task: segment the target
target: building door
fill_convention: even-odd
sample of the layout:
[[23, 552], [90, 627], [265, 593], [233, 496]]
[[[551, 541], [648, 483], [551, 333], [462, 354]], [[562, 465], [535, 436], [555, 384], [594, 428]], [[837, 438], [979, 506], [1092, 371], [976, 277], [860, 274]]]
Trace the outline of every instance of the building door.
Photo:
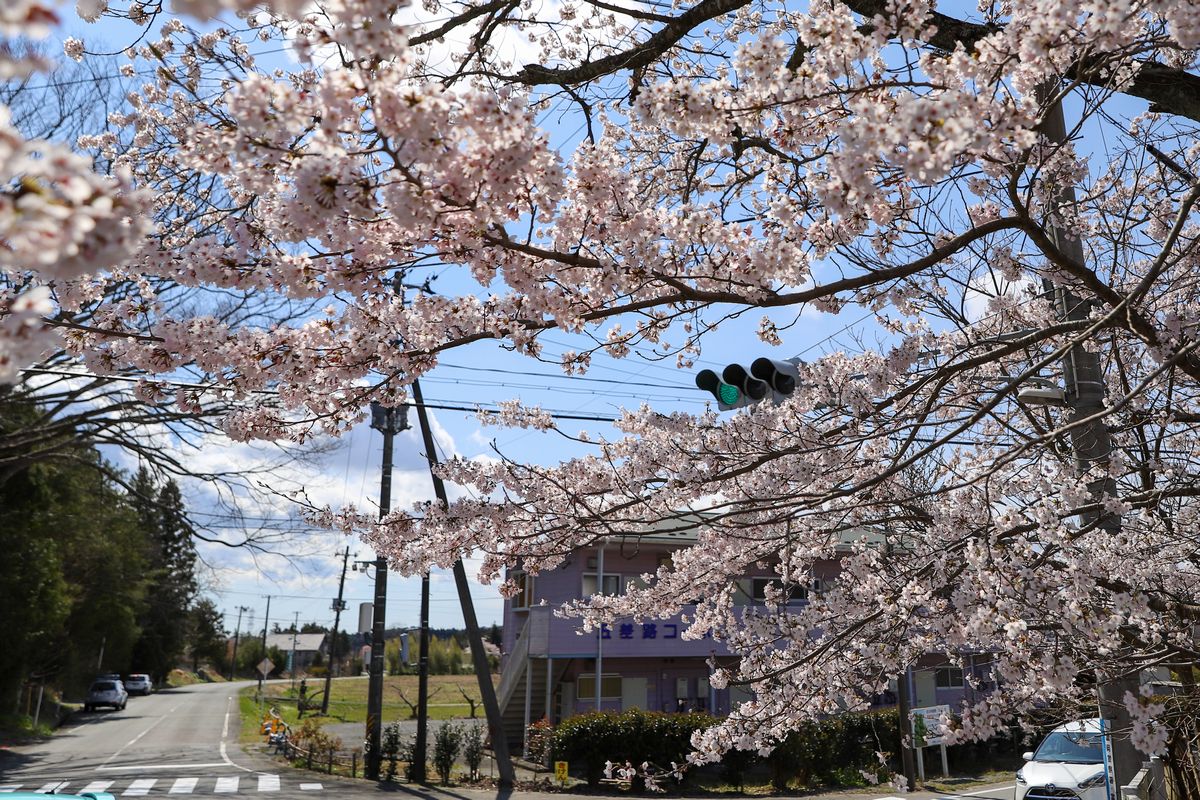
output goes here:
[[936, 686], [936, 672], [931, 670], [913, 670], [913, 677], [915, 689], [914, 707], [927, 707], [937, 705]]
[[622, 678], [622, 710], [633, 708], [645, 709], [647, 705], [647, 690], [648, 682], [646, 678]]

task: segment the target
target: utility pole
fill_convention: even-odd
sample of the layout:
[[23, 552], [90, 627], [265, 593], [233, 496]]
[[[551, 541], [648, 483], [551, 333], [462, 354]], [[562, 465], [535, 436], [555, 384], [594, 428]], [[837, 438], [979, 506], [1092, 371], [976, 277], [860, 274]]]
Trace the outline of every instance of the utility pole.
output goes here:
[[[366, 731], [367, 749], [364, 773], [368, 780], [379, 780], [381, 763], [383, 689], [385, 652], [385, 620], [387, 585], [387, 561], [378, 556], [374, 563], [375, 570], [371, 657], [369, 675]], [[380, 518], [384, 517], [390, 510], [391, 478], [394, 434], [407, 428], [406, 419], [394, 409], [371, 403], [372, 416], [371, 427], [384, 435], [380, 490]]]
[[[1087, 423], [1073, 425], [1068, 436], [1080, 476], [1098, 467], [1101, 475], [1087, 482], [1087, 490], [1093, 499], [1116, 496], [1116, 483], [1109, 470], [1112, 444], [1107, 424], [1103, 416], [1105, 387], [1099, 353], [1089, 351], [1078, 341], [1068, 351], [1062, 362], [1065, 400], [1071, 411], [1069, 423], [1090, 419]], [[1137, 672], [1124, 675], [1096, 675], [1100, 703], [1100, 712], [1112, 754], [1113, 790], [1132, 781], [1141, 765], [1142, 757], [1133, 745], [1130, 735], [1132, 720], [1122, 701], [1126, 692], [1138, 693], [1140, 679]], [[1043, 285], [1063, 320], [1086, 320], [1090, 314], [1090, 303], [1075, 296], [1069, 291], [1046, 280]], [[1087, 268], [1082, 242], [1054, 225], [1048, 225], [1047, 232], [1058, 252], [1080, 270]], [[1048, 108], [1041, 130], [1053, 144], [1067, 144], [1067, 136], [1062, 106], [1061, 100]], [[1082, 514], [1082, 520], [1113, 536], [1120, 532], [1121, 518], [1110, 510]], [[1073, 207], [1077, 201], [1073, 185], [1058, 187], [1057, 199], [1064, 205]], [[1041, 92], [1043, 99], [1058, 88], [1056, 83]]]
[[[453, 572], [469, 640], [474, 669], [476, 674], [486, 715], [501, 788], [511, 789], [514, 784], [514, 771], [503, 729], [498, 704], [482, 639], [470, 592], [470, 586], [460, 558], [454, 563]], [[419, 383], [415, 378], [412, 383], [413, 396], [436, 496], [443, 507], [449, 506], [444, 484], [435, 470], [439, 462]], [[427, 648], [423, 647], [423, 655]]]
[[235, 637], [231, 661], [230, 680], [234, 680], [236, 676], [237, 660], [237, 656], [240, 633], [240, 624], [243, 612], [248, 611], [250, 608], [243, 606], [237, 606], [238, 613], [237, 622], [235, 628]]
[[334, 603], [335, 618], [330, 645], [330, 662], [326, 672], [324, 692], [322, 701], [321, 716], [328, 715], [329, 699], [333, 669], [336, 662], [336, 655], [340, 624], [340, 613], [346, 607], [343, 598], [344, 585], [348, 560], [350, 553], [348, 545], [343, 554], [343, 563], [339, 583], [338, 596]]
[[897, 690], [902, 772], [907, 782], [908, 791], [914, 791], [916, 787], [917, 773], [911, 739], [912, 726], [910, 717], [911, 713], [911, 703], [909, 679], [911, 667], [907, 666], [897, 677]]
[[299, 612], [294, 612], [293, 637], [291, 652], [289, 660], [289, 671], [291, 682], [291, 688], [295, 690], [296, 655], [298, 628], [298, 618]]
[[[264, 597], [267, 601], [266, 610], [264, 617], [263, 630], [261, 640], [263, 658], [267, 658], [267, 648], [266, 646], [271, 598], [269, 595]], [[258, 695], [261, 701], [264, 676], [259, 670], [258, 687]]]

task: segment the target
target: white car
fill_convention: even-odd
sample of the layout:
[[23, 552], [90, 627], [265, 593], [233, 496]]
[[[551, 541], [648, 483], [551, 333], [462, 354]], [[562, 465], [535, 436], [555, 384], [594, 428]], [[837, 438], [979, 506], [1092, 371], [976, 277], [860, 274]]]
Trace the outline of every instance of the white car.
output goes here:
[[1074, 721], [1057, 727], [1048, 734], [1035, 752], [1027, 752], [1023, 756], [1027, 763], [1016, 773], [1015, 800], [1107, 800], [1107, 778], [1101, 722], [1100, 718]]
[[90, 687], [84, 706], [85, 711], [90, 712], [101, 706], [108, 706], [120, 711], [126, 707], [128, 695], [121, 681], [108, 679], [110, 680], [97, 680]]
[[123, 682], [126, 690], [130, 694], [149, 695], [153, 690], [152, 683], [149, 674], [130, 674]]

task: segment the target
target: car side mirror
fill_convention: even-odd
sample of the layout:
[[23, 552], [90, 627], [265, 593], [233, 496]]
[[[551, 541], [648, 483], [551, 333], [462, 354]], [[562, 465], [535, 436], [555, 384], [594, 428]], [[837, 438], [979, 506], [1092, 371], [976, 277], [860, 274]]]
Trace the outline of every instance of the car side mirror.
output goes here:
[[1022, 754], [1022, 758], [1026, 761], [1032, 761], [1034, 757], [1034, 753], [1031, 751], [1027, 751]]

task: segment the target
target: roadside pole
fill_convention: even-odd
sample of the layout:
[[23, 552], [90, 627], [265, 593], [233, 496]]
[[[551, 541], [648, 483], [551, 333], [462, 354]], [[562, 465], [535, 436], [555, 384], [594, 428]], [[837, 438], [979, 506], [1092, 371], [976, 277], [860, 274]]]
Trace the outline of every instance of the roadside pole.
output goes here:
[[344, 607], [343, 595], [346, 572], [350, 552], [348, 545], [343, 554], [343, 561], [337, 598], [334, 603], [335, 618], [330, 645], [330, 657], [327, 667], [321, 711], [322, 716], [328, 715], [329, 697], [331, 689], [331, 681], [335, 663], [337, 663], [337, 644], [339, 640], [340, 614]]
[[[501, 788], [511, 789], [514, 784], [515, 775], [504, 732], [497, 699], [470, 592], [470, 587], [462, 560], [458, 559], [454, 564], [453, 571], [472, 656], [473, 666], [477, 677], [489, 730]], [[444, 483], [435, 471], [439, 461], [419, 382], [414, 379], [412, 383], [412, 392], [430, 471], [437, 499], [443, 507], [448, 507], [448, 499]]]
[[[1096, 467], [1100, 468], [1101, 476], [1085, 484], [1092, 498], [1116, 497], [1116, 482], [1108, 468], [1112, 449], [1111, 437], [1103, 415], [1105, 387], [1099, 353], [1088, 351], [1082, 343], [1076, 343], [1063, 358], [1064, 392], [1067, 405], [1071, 410], [1069, 440], [1080, 476]], [[1133, 722], [1123, 700], [1126, 692], [1139, 693], [1140, 676], [1135, 672], [1129, 675], [1096, 676], [1101, 716], [1110, 735], [1115, 786], [1119, 787], [1132, 780], [1140, 768], [1142, 757], [1133, 745], [1129, 734]], [[1090, 303], [1072, 294], [1069, 290], [1045, 280], [1044, 287], [1062, 320], [1087, 320], [1091, 311]], [[1046, 230], [1057, 251], [1076, 268], [1086, 269], [1085, 253], [1081, 240], [1050, 224]], [[1041, 129], [1050, 142], [1059, 145], [1068, 143], [1061, 100], [1049, 107]], [[1121, 518], [1112, 511], [1094, 511], [1081, 516], [1083, 521], [1113, 535], [1120, 532]], [[1074, 206], [1077, 201], [1073, 186], [1058, 187], [1058, 199], [1065, 205]]]

